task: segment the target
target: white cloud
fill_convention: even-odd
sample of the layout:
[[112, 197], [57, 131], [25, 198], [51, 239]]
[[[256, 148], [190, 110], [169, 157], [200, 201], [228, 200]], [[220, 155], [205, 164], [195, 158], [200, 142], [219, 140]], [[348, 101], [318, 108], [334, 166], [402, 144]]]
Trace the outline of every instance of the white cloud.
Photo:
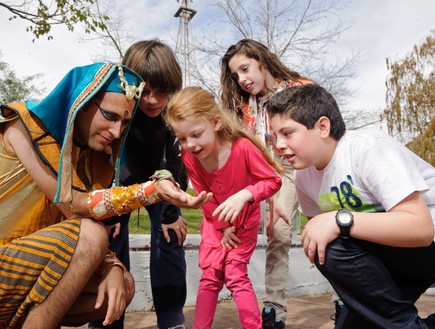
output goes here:
[[19, 77], [22, 77], [41, 73], [45, 76], [40, 80], [45, 82], [45, 86], [50, 90], [54, 87], [67, 72], [73, 67], [87, 64], [91, 62], [91, 58], [87, 48], [79, 42], [74, 34], [59, 26], [53, 27], [53, 34], [55, 38], [49, 41], [45, 36], [32, 43], [33, 34], [26, 32], [27, 22], [18, 19], [8, 22], [9, 12], [0, 9], [0, 20], [2, 28], [0, 31], [0, 44], [8, 46], [2, 47], [0, 60], [9, 64]]

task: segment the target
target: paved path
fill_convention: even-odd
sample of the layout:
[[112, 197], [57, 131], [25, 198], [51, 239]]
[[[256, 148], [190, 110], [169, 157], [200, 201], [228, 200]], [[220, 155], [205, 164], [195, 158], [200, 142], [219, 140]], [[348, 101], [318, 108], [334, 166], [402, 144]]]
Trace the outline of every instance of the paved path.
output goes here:
[[[287, 299], [288, 311], [288, 317], [286, 323], [287, 329], [333, 329], [334, 326], [330, 316], [334, 311], [333, 306], [330, 302], [331, 294], [323, 294], [325, 295], [310, 296], [292, 297]], [[232, 300], [219, 302], [217, 309], [213, 329], [241, 329], [235, 305]], [[133, 312], [127, 313], [125, 324], [125, 329], [158, 329], [156, 325], [156, 317], [154, 312], [147, 311], [145, 312]], [[420, 315], [424, 317], [431, 313], [435, 312], [435, 296], [423, 295], [417, 303], [417, 308], [419, 309]], [[185, 307], [186, 325], [190, 328], [193, 322], [194, 311], [194, 307]], [[87, 328], [85, 325], [79, 328]], [[65, 329], [69, 327], [61, 327]]]

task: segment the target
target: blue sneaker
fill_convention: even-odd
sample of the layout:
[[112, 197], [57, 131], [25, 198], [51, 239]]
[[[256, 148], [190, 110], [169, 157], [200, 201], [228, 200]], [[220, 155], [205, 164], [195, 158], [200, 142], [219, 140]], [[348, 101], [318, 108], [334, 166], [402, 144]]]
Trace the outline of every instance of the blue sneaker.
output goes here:
[[283, 321], [276, 321], [276, 310], [272, 307], [264, 307], [262, 313], [262, 328], [265, 329], [285, 329], [285, 325]]
[[337, 324], [339, 318], [343, 307], [344, 305], [343, 303], [340, 299], [334, 302], [335, 306], [335, 312], [332, 316], [331, 314], [331, 320], [333, 320], [335, 325], [336, 324]]

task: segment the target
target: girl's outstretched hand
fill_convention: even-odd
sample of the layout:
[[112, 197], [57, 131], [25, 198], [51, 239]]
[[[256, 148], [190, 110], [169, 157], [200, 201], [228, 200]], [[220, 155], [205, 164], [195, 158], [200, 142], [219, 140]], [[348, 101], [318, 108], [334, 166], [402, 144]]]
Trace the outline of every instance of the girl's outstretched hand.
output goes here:
[[248, 190], [244, 189], [234, 194], [228, 198], [215, 209], [212, 215], [213, 217], [219, 215], [218, 220], [224, 219], [226, 223], [227, 222], [234, 222], [234, 221], [242, 210], [245, 205], [245, 203], [253, 200], [252, 193]]

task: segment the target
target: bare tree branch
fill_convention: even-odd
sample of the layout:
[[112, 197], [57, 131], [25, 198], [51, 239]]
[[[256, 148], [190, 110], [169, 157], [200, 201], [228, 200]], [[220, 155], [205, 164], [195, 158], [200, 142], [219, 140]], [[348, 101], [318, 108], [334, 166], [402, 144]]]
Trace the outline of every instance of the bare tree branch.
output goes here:
[[340, 0], [323, 1], [317, 0], [301, 1], [297, 0], [213, 0], [213, 5], [222, 13], [210, 23], [209, 27], [217, 26], [216, 31], [194, 31], [196, 38], [192, 43], [191, 48], [196, 62], [189, 63], [191, 68], [196, 67], [191, 73], [191, 81], [206, 85], [215, 95], [219, 95], [219, 61], [228, 47], [243, 38], [252, 38], [263, 43], [276, 54], [290, 68], [320, 83], [330, 90], [341, 103], [345, 104], [347, 99], [355, 94], [347, 82], [355, 77], [353, 69], [359, 58], [358, 53], [344, 59], [334, 55], [331, 50], [333, 45], [342, 33], [348, 29], [349, 25], [342, 22], [339, 18], [340, 12], [347, 4]]
[[[95, 21], [100, 22], [106, 22], [106, 28], [95, 32], [91, 36], [83, 37], [83, 41], [93, 41], [98, 40], [102, 46], [95, 50], [94, 61], [102, 61], [119, 62], [124, 54], [124, 45], [129, 46], [133, 38], [130, 30], [127, 29], [124, 24], [126, 20], [120, 11], [116, 9], [114, 3], [100, 0], [94, 0], [94, 6], [90, 14]], [[105, 19], [110, 15], [110, 21]]]

